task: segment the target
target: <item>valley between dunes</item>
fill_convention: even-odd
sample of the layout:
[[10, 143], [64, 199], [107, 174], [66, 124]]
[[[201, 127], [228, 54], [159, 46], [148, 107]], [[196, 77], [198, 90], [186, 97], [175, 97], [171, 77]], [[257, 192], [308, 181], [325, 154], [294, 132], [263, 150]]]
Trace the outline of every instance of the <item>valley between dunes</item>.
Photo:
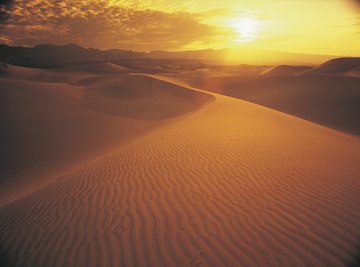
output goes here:
[[[73, 73], [70, 69], [63, 77], [61, 73], [41, 74], [47, 82], [29, 81], [28, 76], [15, 81], [9, 78], [1, 82], [11, 89], [2, 92], [11, 100], [19, 87], [28, 87], [28, 97], [50, 100], [48, 117], [38, 117], [37, 128], [24, 133], [48, 143], [57, 154], [50, 157], [47, 151], [38, 151], [37, 157], [24, 153], [20, 145], [14, 151], [23, 159], [21, 164], [15, 162], [4, 175], [3, 190], [8, 192], [0, 210], [0, 266], [85, 266], [331, 266], [350, 266], [359, 253], [360, 239], [360, 138], [315, 124], [296, 117], [238, 99], [193, 88], [183, 80], [157, 75], [123, 74], [115, 79]], [[26, 114], [36, 117], [41, 113], [35, 105], [28, 106], [28, 98], [14, 114]], [[138, 88], [151, 86], [156, 89], [142, 102], [145, 92]], [[81, 129], [74, 138], [74, 132], [64, 129], [79, 123]], [[56, 138], [47, 140], [47, 136], [53, 133], [52, 122], [58, 128]], [[28, 150], [35, 149], [39, 144], [23, 141]], [[120, 82], [126, 87], [121, 94], [114, 89]], [[30, 169], [34, 177], [43, 176], [40, 180], [22, 175]], [[13, 125], [13, 132], [27, 130]], [[3, 119], [8, 122], [20, 116]], [[10, 172], [15, 168], [21, 175]], [[43, 88], [52, 87], [51, 93]], [[8, 110], [14, 107], [8, 102]], [[40, 166], [32, 170], [30, 166]]]

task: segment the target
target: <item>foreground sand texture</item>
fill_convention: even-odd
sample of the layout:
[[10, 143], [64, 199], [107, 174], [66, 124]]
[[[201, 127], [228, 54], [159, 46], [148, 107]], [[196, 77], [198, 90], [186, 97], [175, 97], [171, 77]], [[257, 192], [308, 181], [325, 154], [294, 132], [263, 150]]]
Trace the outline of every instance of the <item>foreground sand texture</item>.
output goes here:
[[[118, 78], [103, 76], [92, 77], [86, 76], [67, 81], [82, 93], [73, 99], [78, 113], [86, 111], [111, 120], [106, 130], [117, 133], [111, 124], [132, 122], [137, 125], [129, 134], [137, 134], [136, 138], [123, 138], [112, 146], [102, 147], [101, 158], [70, 167], [58, 179], [49, 181], [43, 187], [0, 208], [0, 266], [221, 266], [351, 266], [359, 255], [360, 239], [360, 164], [360, 138], [321, 126], [296, 117], [238, 99], [214, 93], [205, 93], [187, 85], [186, 81], [158, 75], [124, 76]], [[115, 104], [122, 104], [132, 91], [138, 97], [144, 94], [128, 85], [141, 80], [143, 85], [156, 84], [156, 93], [164, 97], [163, 101], [171, 101], [172, 105], [152, 114], [145, 112], [127, 114]], [[113, 79], [119, 79], [118, 84], [127, 85], [126, 95], [116, 93]], [[92, 139], [87, 140], [97, 146], [105, 140], [113, 140], [113, 134], [103, 136], [96, 142]], [[115, 103], [105, 96], [109, 93], [121, 99]], [[159, 118], [158, 114], [168, 114], [168, 118]], [[44, 83], [33, 88], [38, 91]], [[150, 122], [158, 124], [144, 127]], [[12, 86], [13, 81], [3, 81]], [[140, 102], [137, 111], [144, 105]], [[44, 84], [56, 88], [54, 84]], [[62, 157], [70, 155], [64, 152]]]

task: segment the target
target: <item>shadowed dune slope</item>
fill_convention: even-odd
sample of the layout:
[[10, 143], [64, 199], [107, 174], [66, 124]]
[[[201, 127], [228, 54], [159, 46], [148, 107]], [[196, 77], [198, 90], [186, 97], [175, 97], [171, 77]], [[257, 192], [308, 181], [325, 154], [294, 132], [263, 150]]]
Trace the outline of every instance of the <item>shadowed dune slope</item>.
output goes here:
[[209, 78], [197, 83], [191, 83], [195, 86], [202, 89], [219, 93], [239, 98], [290, 114], [303, 118], [307, 120], [356, 135], [360, 134], [360, 78], [341, 75], [317, 74], [279, 77], [274, 76], [270, 77], [261, 76], [247, 77], [242, 76]]
[[305, 72], [302, 74], [321, 73], [344, 74], [355, 68], [360, 66], [360, 58], [336, 58], [331, 60], [330, 60], [316, 67]]
[[[14, 193], [21, 189], [31, 188], [32, 183], [47, 182], [46, 178], [68, 172], [71, 168], [109, 151], [125, 141], [143, 134], [153, 128], [170, 122], [171, 118], [193, 111], [212, 97], [204, 93], [170, 86], [168, 92], [163, 87], [163, 94], [152, 89], [152, 78], [136, 77], [132, 76], [104, 84], [91, 85], [87, 87], [41, 82], [34, 82], [11, 79], [0, 79], [0, 149], [1, 153], [0, 166], [0, 203], [6, 202], [7, 197], [14, 198]], [[121, 85], [122, 80], [134, 82], [137, 86]], [[154, 81], [155, 85], [164, 83]], [[143, 118], [152, 120], [138, 120]]]
[[348, 75], [353, 76], [360, 77], [360, 66], [359, 66], [355, 68], [350, 70], [351, 71], [347, 72]]
[[2, 266], [104, 266], [325, 266], [346, 266], [355, 255], [360, 235], [360, 199], [359, 172], [360, 143], [359, 139], [300, 119], [243, 101], [215, 94], [215, 100], [185, 119], [165, 127], [121, 147], [112, 155], [77, 169], [46, 187], [0, 209], [0, 237]]

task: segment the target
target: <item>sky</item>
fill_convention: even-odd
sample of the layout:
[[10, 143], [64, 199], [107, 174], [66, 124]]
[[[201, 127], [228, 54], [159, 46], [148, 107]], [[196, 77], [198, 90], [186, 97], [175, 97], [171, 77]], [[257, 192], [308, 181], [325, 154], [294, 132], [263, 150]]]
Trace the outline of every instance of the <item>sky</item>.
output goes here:
[[257, 48], [298, 53], [360, 56], [360, 0], [223, 0], [219, 1], [207, 0], [190, 1], [182, 0], [19, 0], [0, 0], [0, 42], [12, 45], [25, 46], [33, 46], [40, 43], [63, 44], [72, 43], [87, 47], [106, 49], [116, 48], [140, 51], [167, 50], [175, 51], [184, 50], [235, 48]]

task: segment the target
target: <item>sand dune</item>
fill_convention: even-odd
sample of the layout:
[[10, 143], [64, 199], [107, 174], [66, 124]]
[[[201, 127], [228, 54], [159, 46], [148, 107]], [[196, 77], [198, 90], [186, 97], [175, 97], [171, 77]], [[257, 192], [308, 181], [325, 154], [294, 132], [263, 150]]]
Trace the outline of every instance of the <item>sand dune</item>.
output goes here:
[[3, 73], [0, 72], [0, 78], [5, 79], [21, 80], [38, 82], [55, 83], [69, 83], [74, 82], [80, 79], [85, 75], [90, 75], [90, 73], [87, 74], [83, 73], [78, 73], [74, 72], [74, 73], [60, 71], [56, 68], [46, 69], [39, 68], [21, 67], [7, 64], [7, 67]]
[[20, 67], [4, 63], [1, 62], [1, 70], [0, 74], [1, 74], [0, 78], [17, 79], [23, 80], [23, 79], [33, 75], [37, 74], [42, 71], [42, 69], [30, 68], [24, 67]]
[[89, 86], [86, 90], [84, 95], [81, 100], [82, 105], [90, 109], [107, 114], [139, 119], [152, 120], [165, 119], [183, 114], [194, 110], [212, 98], [207, 94], [200, 92], [196, 92], [174, 85], [145, 76], [139, 75], [133, 76], [125, 75], [118, 78], [100, 82], [93, 86]]
[[279, 66], [272, 67], [269, 69], [265, 70], [262, 74], [262, 75], [269, 76], [289, 76], [299, 74], [307, 70], [311, 69], [311, 67], [303, 66], [297, 66], [281, 65], [277, 65]]
[[350, 71], [347, 72], [347, 75], [353, 76], [360, 77], [360, 66], [359, 66], [355, 68], [350, 70]]
[[[239, 266], [345, 266], [353, 260], [359, 243], [360, 199], [359, 175], [360, 139], [294, 117], [234, 98], [212, 94], [215, 99], [187, 117], [174, 122], [121, 146], [113, 154], [78, 168], [45, 187], [0, 209], [0, 257], [2, 266]], [[160, 89], [198, 91], [168, 77], [158, 82]], [[99, 91], [99, 84], [95, 84], [93, 90], [98, 94], [118, 94], [110, 82]], [[144, 83], [155, 82], [153, 78], [140, 77], [135, 77]], [[91, 123], [93, 130], [104, 126]], [[133, 76], [124, 82], [137, 82]], [[130, 97], [125, 90], [120, 97]], [[136, 91], [136, 95], [144, 92]]]
[[2, 62], [0, 62], [0, 75], [6, 73], [8, 70], [8, 65]]
[[[104, 76], [106, 80], [111, 75], [117, 75], [129, 73], [130, 69], [125, 67], [110, 63], [97, 63], [87, 62], [85, 63], [70, 65], [65, 67], [53, 68], [38, 68], [22, 67], [6, 64], [1, 67], [0, 74], [0, 78], [4, 78], [11, 79], [33, 81], [39, 82], [60, 83], [71, 83], [76, 84], [80, 80], [90, 77], [97, 76]], [[131, 70], [131, 72], [136, 72], [136, 70]]]
[[204, 90], [212, 91], [239, 98], [288, 113], [335, 129], [358, 135], [360, 134], [360, 89], [360, 79], [356, 77], [352, 77], [343, 75], [321, 74], [307, 74], [309, 75], [291, 76], [256, 76], [246, 77], [242, 76], [222, 77], [212, 77], [199, 81], [189, 80], [193, 85]]
[[69, 67], [60, 68], [61, 71], [67, 71], [88, 72], [95, 73], [110, 74], [114, 74], [129, 73], [130, 71], [134, 72], [136, 70], [132, 70], [126, 67], [106, 62], [93, 63], [89, 62], [91, 63], [85, 63], [73, 65], [67, 66]]
[[324, 63], [319, 66], [304, 72], [304, 74], [317, 73], [325, 73], [340, 74], [344, 74], [350, 71], [355, 68], [360, 66], [360, 58], [335, 58]]
[[[100, 83], [87, 84], [86, 91], [84, 86], [76, 86], [60, 83], [37, 82], [4, 78], [0, 80], [0, 127], [1, 132], [0, 141], [1, 154], [0, 167], [0, 204], [3, 204], [43, 185], [52, 180], [48, 177], [57, 177], [77, 166], [95, 158], [105, 153], [122, 143], [144, 134], [151, 129], [170, 122], [171, 118], [193, 111], [212, 98], [205, 94], [171, 86], [165, 91], [166, 83], [154, 81], [150, 78], [142, 77], [135, 78], [131, 77], [112, 79], [106, 76], [109, 81], [105, 83]], [[26, 68], [11, 67], [10, 70], [28, 77], [34, 77], [37, 73], [45, 70], [33, 70]]]
[[27, 56], [23, 55], [25, 56], [18, 55], [20, 56], [14, 55], [10, 55], [12, 56], [3, 56], [1, 57], [1, 61], [11, 65], [26, 67], [33, 68], [53, 68], [64, 67], [65, 65], [64, 63], [60, 62], [57, 61], [51, 58], [41, 57]]

